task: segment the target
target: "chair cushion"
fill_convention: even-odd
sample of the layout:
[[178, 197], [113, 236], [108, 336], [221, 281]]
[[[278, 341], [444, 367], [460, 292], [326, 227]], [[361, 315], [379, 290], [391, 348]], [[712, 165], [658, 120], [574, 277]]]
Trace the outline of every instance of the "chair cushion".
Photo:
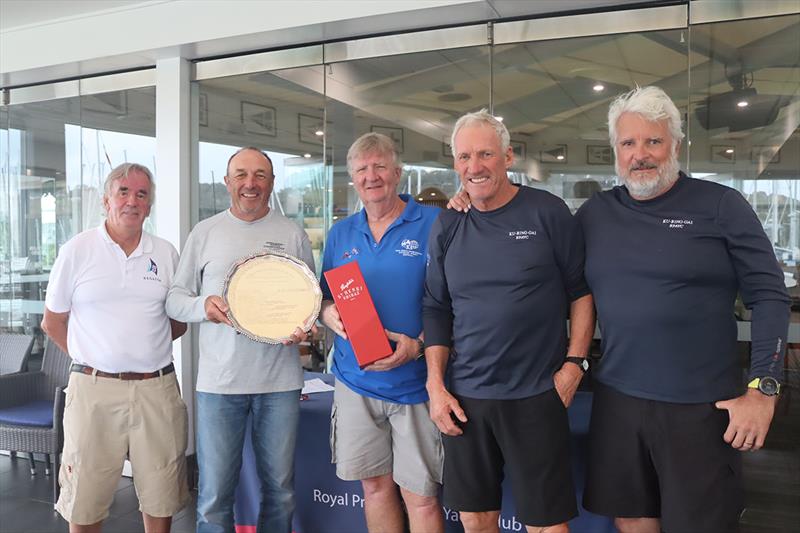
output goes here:
[[53, 423], [53, 401], [43, 400], [36, 400], [26, 404], [0, 409], [0, 424], [44, 427], [52, 427]]

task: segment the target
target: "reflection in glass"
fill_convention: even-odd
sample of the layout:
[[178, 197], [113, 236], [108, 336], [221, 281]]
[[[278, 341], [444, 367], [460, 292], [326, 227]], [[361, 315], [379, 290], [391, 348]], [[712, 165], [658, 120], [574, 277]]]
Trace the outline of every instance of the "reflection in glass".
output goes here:
[[482, 46], [349, 61], [328, 65], [326, 70], [327, 106], [330, 133], [328, 140], [333, 160], [333, 221], [346, 217], [361, 208], [358, 198], [350, 183], [346, 168], [346, 154], [351, 143], [363, 133], [376, 131], [392, 137], [401, 153], [404, 166], [398, 192], [416, 195], [428, 187], [436, 187], [449, 197], [458, 189], [458, 179], [453, 169], [453, 161], [449, 145], [452, 128], [456, 120], [465, 113], [488, 107], [490, 81], [489, 46]]
[[198, 121], [199, 133], [198, 167], [199, 195], [199, 221], [231, 207], [224, 180], [227, 161], [235, 151], [244, 146], [253, 146], [266, 152], [274, 164], [275, 183], [270, 205], [305, 229], [311, 240], [316, 264], [320, 266], [324, 235], [329, 224], [327, 173], [322, 158], [324, 141], [322, 71], [320, 67], [300, 68], [230, 77], [199, 82], [197, 86], [204, 109], [204, 123]]
[[607, 110], [613, 98], [637, 86], [658, 85], [668, 92], [681, 110], [686, 108], [687, 83], [686, 30], [669, 30], [522, 43], [494, 47], [494, 115], [501, 116], [510, 133], [515, 155], [512, 179], [520, 183], [547, 190], [563, 198], [574, 212], [595, 191], [612, 188], [616, 183], [612, 149], [608, 141]]
[[775, 249], [776, 255], [783, 267], [786, 284], [795, 300], [800, 302], [800, 289], [797, 284], [800, 255], [800, 195], [800, 61], [800, 14], [776, 17], [699, 25], [691, 27], [693, 67], [690, 91], [692, 111], [689, 115], [691, 135], [691, 162], [693, 174], [739, 189], [752, 205]]
[[[0, 242], [0, 330], [34, 334], [41, 343], [42, 336], [39, 326], [44, 309], [44, 298], [50, 271], [61, 246], [79, 232], [100, 225], [104, 219], [102, 204], [102, 184], [111, 168], [124, 162], [139, 162], [151, 168], [158, 179], [155, 163], [155, 89], [146, 88], [9, 106], [0, 108]], [[146, 221], [146, 230], [155, 231], [154, 220]]]

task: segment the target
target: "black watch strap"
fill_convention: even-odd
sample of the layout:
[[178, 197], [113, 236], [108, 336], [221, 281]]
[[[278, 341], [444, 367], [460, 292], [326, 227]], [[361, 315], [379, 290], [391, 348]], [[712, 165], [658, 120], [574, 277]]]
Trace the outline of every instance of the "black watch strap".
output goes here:
[[564, 361], [575, 364], [585, 373], [589, 370], [589, 361], [587, 357], [573, 356], [567, 356]]
[[419, 338], [416, 339], [416, 340], [418, 344], [418, 351], [416, 356], [415, 359], [419, 359], [423, 357], [425, 354], [425, 345], [423, 340]]

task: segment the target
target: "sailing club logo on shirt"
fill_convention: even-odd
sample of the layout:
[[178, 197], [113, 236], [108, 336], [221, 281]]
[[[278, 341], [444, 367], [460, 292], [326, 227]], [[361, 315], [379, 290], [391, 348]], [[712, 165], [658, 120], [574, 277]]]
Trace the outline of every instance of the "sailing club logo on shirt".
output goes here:
[[156, 263], [151, 259], [149, 259], [149, 265], [147, 271], [142, 279], [147, 280], [161, 282], [161, 280], [158, 276], [158, 268]]
[[342, 259], [348, 259], [355, 256], [359, 254], [359, 250], [357, 248], [353, 247], [352, 249], [348, 250], [346, 250], [342, 256]]
[[394, 251], [402, 256], [409, 257], [415, 257], [420, 256], [423, 254], [418, 250], [420, 246], [417, 240], [413, 239], [403, 238], [400, 243], [401, 248]]
[[270, 252], [284, 252], [286, 247], [284, 243], [270, 241], [266, 241], [263, 246], [264, 249]]
[[513, 240], [529, 240], [532, 236], [536, 236], [537, 234], [536, 230], [527, 229], [529, 230], [515, 230], [509, 231], [508, 236]]
[[688, 226], [693, 225], [694, 221], [690, 219], [678, 219], [664, 218], [661, 223], [671, 229], [682, 229]]

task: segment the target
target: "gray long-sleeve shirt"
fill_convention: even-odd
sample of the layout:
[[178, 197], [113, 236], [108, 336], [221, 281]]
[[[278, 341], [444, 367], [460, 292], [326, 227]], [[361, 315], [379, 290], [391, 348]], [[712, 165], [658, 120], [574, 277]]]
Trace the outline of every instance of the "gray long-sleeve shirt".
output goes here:
[[273, 210], [261, 219], [251, 222], [240, 220], [227, 210], [197, 224], [189, 235], [175, 275], [175, 280], [167, 296], [166, 311], [171, 318], [186, 322], [200, 322], [199, 349], [199, 369], [196, 387], [198, 391], [222, 394], [249, 394], [286, 391], [302, 388], [303, 378], [297, 347], [259, 343], [239, 334], [230, 326], [206, 321], [204, 302], [210, 295], [221, 295], [225, 277], [234, 262], [251, 254], [267, 251], [280, 252], [300, 258], [314, 271], [314, 264], [309, 237], [295, 223]]

